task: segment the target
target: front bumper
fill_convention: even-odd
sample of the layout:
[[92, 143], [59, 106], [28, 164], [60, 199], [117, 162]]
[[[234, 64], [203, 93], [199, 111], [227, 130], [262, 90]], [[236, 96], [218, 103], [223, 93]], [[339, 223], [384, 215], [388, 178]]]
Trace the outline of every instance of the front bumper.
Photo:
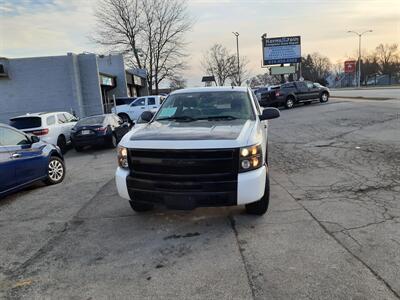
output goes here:
[[173, 209], [193, 209], [197, 207], [204, 207], [225, 206], [240, 205], [254, 202], [260, 200], [264, 195], [267, 172], [267, 167], [264, 166], [256, 170], [238, 174], [237, 182], [235, 191], [203, 192], [195, 192], [191, 191], [185, 192], [170, 192], [148, 191], [150, 190], [141, 191], [137, 189], [134, 190], [130, 187], [133, 185], [129, 170], [118, 168], [115, 175], [117, 188], [119, 195], [123, 198], [134, 201], [148, 203], [161, 204]]

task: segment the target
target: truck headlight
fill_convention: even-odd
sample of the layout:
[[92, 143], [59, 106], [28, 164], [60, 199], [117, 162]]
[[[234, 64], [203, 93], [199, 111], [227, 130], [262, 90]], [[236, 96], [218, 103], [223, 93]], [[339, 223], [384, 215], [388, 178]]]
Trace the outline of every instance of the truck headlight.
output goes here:
[[261, 167], [262, 165], [262, 148], [260, 144], [258, 145], [240, 148], [239, 167], [239, 172], [245, 172], [249, 171], [254, 170]]
[[128, 162], [128, 149], [124, 147], [119, 146], [118, 149], [118, 164], [121, 168], [125, 168], [125, 169], [129, 167]]

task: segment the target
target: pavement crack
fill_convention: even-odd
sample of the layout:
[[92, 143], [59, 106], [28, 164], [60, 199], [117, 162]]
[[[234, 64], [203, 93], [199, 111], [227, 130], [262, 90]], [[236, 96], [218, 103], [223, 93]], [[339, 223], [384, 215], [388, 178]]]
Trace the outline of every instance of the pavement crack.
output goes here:
[[[318, 218], [300, 202], [295, 200], [297, 199], [283, 186], [283, 185], [278, 182], [278, 186], [279, 185], [303, 208], [311, 217], [325, 232], [328, 235], [332, 238], [344, 249], [355, 259], [361, 263], [364, 267], [368, 269], [375, 278], [386, 286], [392, 293], [396, 298], [400, 299], [400, 294], [382, 277], [360, 257], [354, 253], [344, 244], [331, 232], [329, 231], [325, 225], [321, 221], [317, 219]], [[384, 222], [388, 220], [384, 220], [383, 222]]]
[[52, 237], [48, 239], [46, 243], [34, 253], [31, 257], [26, 260], [14, 270], [9, 270], [5, 272], [8, 280], [14, 280], [20, 278], [27, 271], [28, 267], [36, 262], [41, 259], [52, 250], [63, 237], [67, 234], [69, 230], [82, 224], [83, 220], [78, 217], [81, 211], [87, 207], [103, 190], [113, 179], [109, 180], [103, 185], [98, 190], [78, 211], [70, 220], [64, 223], [63, 228], [55, 233]]
[[256, 299], [255, 293], [256, 287], [251, 278], [251, 271], [249, 265], [249, 264], [246, 259], [243, 252], [243, 248], [241, 247], [241, 243], [239, 242], [239, 238], [238, 236], [239, 234], [236, 227], [236, 223], [234, 217], [230, 214], [228, 217], [230, 224], [235, 236], [237, 246], [245, 269], [249, 287], [251, 291], [252, 295], [252, 299]]

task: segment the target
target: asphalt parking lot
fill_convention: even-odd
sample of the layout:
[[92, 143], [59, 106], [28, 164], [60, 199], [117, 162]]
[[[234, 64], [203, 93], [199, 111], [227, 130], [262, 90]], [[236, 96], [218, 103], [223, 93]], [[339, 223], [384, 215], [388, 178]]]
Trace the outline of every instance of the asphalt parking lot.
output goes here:
[[78, 153], [71, 150], [66, 156], [68, 174], [61, 185], [46, 187], [40, 185], [0, 200], [0, 298], [98, 299], [115, 298], [155, 299], [160, 298], [213, 299], [400, 299], [400, 100], [385, 101], [333, 99], [328, 104], [315, 104], [282, 111], [281, 118], [270, 122], [269, 149], [271, 180], [271, 199], [269, 212], [264, 217], [246, 216], [242, 207], [199, 209], [187, 212], [158, 209], [152, 212], [135, 214], [126, 201], [118, 197], [113, 177], [116, 166], [115, 150], [101, 149]]

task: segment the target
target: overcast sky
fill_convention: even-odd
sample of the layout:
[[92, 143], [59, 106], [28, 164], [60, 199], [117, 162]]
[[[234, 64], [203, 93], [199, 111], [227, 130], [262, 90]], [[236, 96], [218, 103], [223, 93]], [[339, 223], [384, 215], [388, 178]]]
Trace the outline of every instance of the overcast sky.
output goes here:
[[[232, 30], [240, 33], [239, 41], [241, 54], [247, 57], [250, 63], [249, 67], [252, 74], [262, 73], [260, 66], [262, 57], [260, 36], [265, 32], [270, 37], [292, 35], [300, 35], [302, 39], [302, 54], [318, 52], [329, 57], [333, 63], [353, 56], [358, 46], [357, 36], [348, 34], [347, 30], [363, 31], [370, 29], [374, 31], [363, 38], [363, 49], [370, 51], [380, 43], [400, 43], [400, 0], [365, 0], [361, 1], [349, 0], [290, 1], [222, 0], [188, 0], [189, 10], [196, 22], [191, 32], [187, 34], [190, 68], [184, 73], [190, 85], [201, 85], [200, 80], [203, 73], [200, 66], [200, 60], [206, 50], [214, 43], [221, 43], [234, 52], [236, 45]], [[97, 47], [89, 41], [88, 37], [94, 28], [93, 7], [96, 0], [0, 0], [0, 56], [11, 57], [21, 57], [59, 55], [69, 52], [80, 53], [84, 51], [95, 52]]]

